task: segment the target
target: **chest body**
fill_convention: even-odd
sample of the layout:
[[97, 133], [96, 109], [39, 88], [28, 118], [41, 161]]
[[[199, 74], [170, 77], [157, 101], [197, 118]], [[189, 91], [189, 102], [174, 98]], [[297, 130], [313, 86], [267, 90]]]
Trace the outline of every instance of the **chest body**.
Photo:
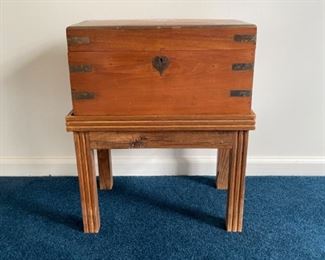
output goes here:
[[256, 26], [237, 21], [223, 20], [183, 21], [178, 20], [165, 22], [161, 21], [152, 22], [138, 21], [134, 23], [127, 21], [114, 22], [110, 21], [87, 21], [67, 28], [68, 54], [73, 107], [74, 115], [82, 115], [115, 116], [119, 117], [128, 116], [182, 117], [191, 116], [201, 117], [219, 115], [242, 115], [251, 113], [251, 101], [255, 52]]

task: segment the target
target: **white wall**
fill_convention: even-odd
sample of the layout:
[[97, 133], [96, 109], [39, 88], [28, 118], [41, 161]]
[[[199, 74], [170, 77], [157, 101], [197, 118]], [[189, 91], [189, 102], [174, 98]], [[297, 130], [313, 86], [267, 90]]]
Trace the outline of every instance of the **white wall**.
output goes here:
[[[176, 0], [164, 1], [57, 1], [53, 0], [35, 1], [1, 1], [1, 29], [0, 129], [0, 175], [54, 175], [75, 174], [74, 153], [71, 134], [65, 132], [64, 117], [71, 108], [66, 51], [65, 26], [88, 19], [213, 18], [228, 18], [241, 19], [258, 25], [258, 36], [254, 85], [253, 107], [257, 115], [257, 130], [250, 135], [249, 160], [248, 174], [325, 174], [325, 93], [324, 88], [325, 4], [321, 1], [193, 1], [180, 1]], [[213, 174], [215, 170], [215, 150], [152, 150], [142, 151], [114, 151], [114, 169], [116, 174]]]

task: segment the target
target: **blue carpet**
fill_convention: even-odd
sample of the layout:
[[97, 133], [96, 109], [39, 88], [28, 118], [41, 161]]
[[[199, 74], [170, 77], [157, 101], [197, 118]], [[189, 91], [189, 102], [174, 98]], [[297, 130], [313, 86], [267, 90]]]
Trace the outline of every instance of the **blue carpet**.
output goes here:
[[224, 227], [226, 192], [214, 189], [214, 177], [180, 177], [116, 177], [113, 191], [100, 191], [101, 231], [98, 235], [83, 234], [77, 179], [72, 177], [16, 178], [0, 177], [0, 259], [7, 259], [260, 259], [325, 259], [325, 177], [248, 177], [246, 190], [244, 232], [240, 234], [225, 232]]

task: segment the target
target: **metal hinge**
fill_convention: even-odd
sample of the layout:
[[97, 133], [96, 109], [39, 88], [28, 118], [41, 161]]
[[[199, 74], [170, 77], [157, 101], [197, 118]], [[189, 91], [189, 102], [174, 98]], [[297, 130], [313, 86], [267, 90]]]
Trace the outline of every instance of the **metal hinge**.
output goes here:
[[235, 64], [232, 64], [232, 70], [236, 71], [247, 70], [253, 70], [254, 68], [254, 63], [239, 63]]
[[88, 64], [80, 64], [78, 65], [69, 65], [70, 74], [71, 73], [79, 73], [88, 72], [92, 72], [92, 65]]
[[90, 41], [89, 37], [85, 36], [80, 36], [82, 37], [67, 37], [68, 45], [74, 45], [89, 44], [90, 42]]
[[256, 35], [234, 35], [234, 41], [244, 43], [254, 43], [255, 45], [256, 41]]
[[251, 97], [251, 92], [252, 94], [251, 90], [231, 90], [230, 92], [230, 96], [235, 97]]
[[95, 97], [95, 93], [93, 92], [82, 91], [80, 92], [72, 91], [72, 99], [75, 100], [79, 100], [94, 99]]

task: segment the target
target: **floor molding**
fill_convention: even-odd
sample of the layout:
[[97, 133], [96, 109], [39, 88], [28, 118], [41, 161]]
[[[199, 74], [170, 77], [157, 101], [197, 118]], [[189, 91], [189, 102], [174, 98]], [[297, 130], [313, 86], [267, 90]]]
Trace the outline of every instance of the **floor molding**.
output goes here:
[[[216, 159], [214, 156], [194, 156], [178, 157], [164, 156], [163, 158], [156, 156], [135, 156], [131, 157], [119, 156], [113, 157], [113, 170], [115, 176], [139, 175], [144, 176], [175, 175], [215, 175]], [[310, 157], [276, 157], [257, 156], [248, 158], [247, 175], [260, 176], [325, 176], [325, 157], [316, 156]], [[0, 176], [76, 176], [76, 170], [75, 157], [0, 157]]]

